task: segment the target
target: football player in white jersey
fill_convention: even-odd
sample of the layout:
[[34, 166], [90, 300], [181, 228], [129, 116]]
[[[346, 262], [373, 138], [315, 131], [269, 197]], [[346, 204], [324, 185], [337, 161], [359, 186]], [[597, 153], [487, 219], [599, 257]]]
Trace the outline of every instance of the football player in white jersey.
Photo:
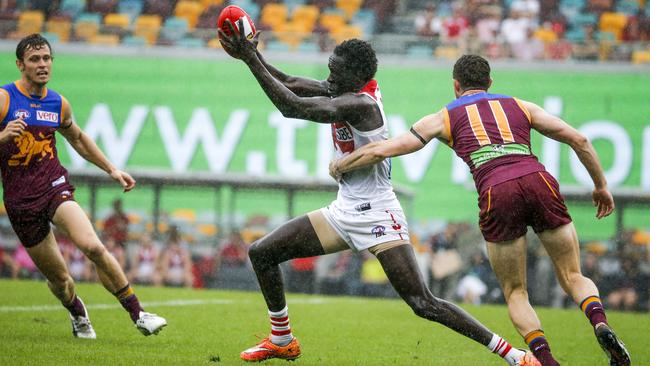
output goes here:
[[[242, 360], [255, 362], [271, 358], [294, 359], [300, 357], [300, 347], [290, 328], [280, 264], [290, 259], [323, 255], [349, 249], [356, 251], [367, 249], [377, 257], [393, 287], [418, 316], [440, 323], [484, 345], [502, 357], [511, 365], [540, 365], [531, 354], [512, 347], [504, 340], [454, 304], [433, 296], [426, 286], [417, 265], [403, 212], [390, 184], [390, 162], [384, 162], [341, 177], [337, 199], [329, 206], [292, 219], [254, 243], [249, 250], [249, 255], [268, 307], [272, 334], [257, 345], [241, 352]], [[221, 40], [231, 55], [245, 62], [268, 97], [285, 117], [302, 119], [331, 124], [337, 156], [349, 153], [370, 142], [387, 139], [387, 130], [378, 87], [374, 78], [377, 68], [377, 58], [370, 44], [353, 38], [337, 46], [329, 59], [329, 78], [320, 81], [287, 75], [264, 61], [261, 55], [256, 49], [256, 40], [250, 41], [235, 31], [232, 24], [227, 20], [230, 36], [219, 30]], [[244, 26], [240, 19], [239, 30]]]

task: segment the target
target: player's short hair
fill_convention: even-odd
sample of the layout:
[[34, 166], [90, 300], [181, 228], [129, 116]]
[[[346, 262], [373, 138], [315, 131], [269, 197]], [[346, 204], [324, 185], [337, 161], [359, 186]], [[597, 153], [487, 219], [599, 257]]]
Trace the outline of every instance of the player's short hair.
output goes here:
[[345, 61], [348, 68], [359, 78], [366, 82], [370, 81], [376, 75], [378, 60], [377, 62], [376, 54], [369, 42], [357, 39], [349, 39], [336, 46], [334, 50], [334, 55], [342, 57]]
[[490, 65], [486, 59], [477, 55], [462, 55], [456, 62], [453, 69], [453, 79], [459, 82], [461, 89], [465, 90], [472, 89], [480, 89], [487, 90], [490, 85]]
[[50, 50], [51, 54], [53, 52], [50, 44], [46, 38], [37, 33], [35, 33], [25, 37], [21, 39], [16, 48], [16, 55], [17, 59], [22, 61], [25, 53], [29, 49], [38, 50], [42, 48], [46, 45]]

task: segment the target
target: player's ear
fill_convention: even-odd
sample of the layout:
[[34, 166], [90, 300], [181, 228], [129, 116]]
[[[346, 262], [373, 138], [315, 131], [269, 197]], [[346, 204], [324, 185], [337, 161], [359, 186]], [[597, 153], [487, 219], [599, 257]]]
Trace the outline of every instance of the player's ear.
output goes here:
[[18, 69], [22, 72], [24, 71], [24, 64], [22, 60], [18, 59], [16, 61], [16, 65]]
[[489, 82], [487, 86], [488, 90], [490, 88], [493, 82], [493, 79], [491, 78], [490, 77]]

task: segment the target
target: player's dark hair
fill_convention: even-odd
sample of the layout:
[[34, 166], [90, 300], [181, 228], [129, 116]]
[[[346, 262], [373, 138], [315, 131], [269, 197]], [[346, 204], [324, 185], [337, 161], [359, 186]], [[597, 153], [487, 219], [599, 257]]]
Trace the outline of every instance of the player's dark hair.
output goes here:
[[16, 55], [17, 59], [22, 61], [25, 53], [29, 49], [38, 50], [42, 48], [46, 45], [50, 50], [51, 54], [53, 52], [50, 43], [44, 37], [37, 33], [35, 33], [25, 37], [21, 39], [16, 48]]
[[456, 62], [453, 69], [453, 79], [458, 81], [462, 90], [477, 89], [487, 90], [490, 85], [490, 67], [488, 61], [482, 57], [477, 55], [462, 55]]
[[370, 81], [376, 74], [378, 64], [375, 52], [371, 45], [365, 41], [357, 39], [349, 39], [336, 46], [334, 50], [334, 55], [339, 56], [345, 59], [346, 65], [357, 77], [366, 82]]

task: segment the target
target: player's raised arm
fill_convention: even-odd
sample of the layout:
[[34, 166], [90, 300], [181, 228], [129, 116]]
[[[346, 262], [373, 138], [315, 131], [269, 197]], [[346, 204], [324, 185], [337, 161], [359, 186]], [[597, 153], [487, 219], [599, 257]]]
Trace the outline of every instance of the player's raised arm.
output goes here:
[[533, 103], [522, 101], [530, 114], [532, 127], [544, 135], [560, 142], [568, 144], [575, 152], [578, 157], [587, 170], [594, 184], [594, 190], [592, 194], [593, 202], [597, 209], [596, 217], [600, 219], [609, 215], [614, 209], [614, 202], [612, 196], [607, 187], [607, 182], [597, 154], [590, 141], [577, 130], [561, 119], [547, 112], [542, 108]]
[[[235, 32], [233, 24], [227, 20], [226, 25], [230, 30], [230, 37], [220, 28], [219, 33], [223, 42], [228, 48], [231, 55], [245, 62], [266, 94], [276, 107], [285, 117], [305, 119], [321, 123], [331, 123], [337, 120], [357, 119], [374, 111], [375, 105], [365, 97], [349, 93], [336, 98], [324, 97], [299, 97], [271, 74], [260, 60], [257, 54], [254, 44], [243, 35]], [[243, 28], [243, 20], [239, 19], [239, 26]]]
[[[309, 78], [295, 76], [289, 75], [280, 70], [266, 61], [259, 50], [257, 50], [257, 55], [260, 61], [269, 72], [273, 76], [277, 79], [295, 94], [302, 97], [327, 96], [328, 88], [328, 84], [326, 80], [317, 80]], [[254, 41], [256, 40], [260, 33], [259, 31], [255, 36]]]
[[414, 124], [409, 131], [397, 137], [382, 141], [368, 144], [354, 151], [350, 154], [340, 159], [330, 162], [330, 175], [337, 180], [344, 173], [371, 165], [375, 164], [387, 158], [408, 154], [421, 149], [430, 141], [435, 138], [439, 138], [444, 140], [448, 140], [443, 118], [441, 111], [424, 117]]
[[135, 180], [129, 174], [118, 169], [110, 162], [92, 139], [86, 134], [82, 130], [74, 121], [72, 117], [72, 112], [70, 104], [66, 99], [62, 97], [63, 111], [62, 122], [58, 130], [78, 153], [86, 160], [92, 163], [110, 175], [115, 180], [121, 184], [125, 192], [129, 191], [135, 187]]

